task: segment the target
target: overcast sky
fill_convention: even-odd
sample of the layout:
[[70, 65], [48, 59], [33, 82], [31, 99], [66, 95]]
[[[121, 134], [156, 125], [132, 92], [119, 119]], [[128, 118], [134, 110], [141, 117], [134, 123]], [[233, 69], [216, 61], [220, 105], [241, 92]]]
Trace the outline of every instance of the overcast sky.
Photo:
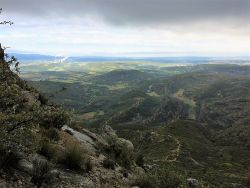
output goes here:
[[6, 46], [11, 46], [11, 49], [19, 51], [68, 56], [73, 55], [89, 55], [142, 56], [177, 56], [181, 55], [212, 56], [243, 56], [250, 55], [250, 0], [41, 0], [0, 0], [0, 6], [4, 9], [0, 16], [2, 20], [12, 20], [15, 24], [11, 26], [1, 26], [0, 31], [0, 41]]

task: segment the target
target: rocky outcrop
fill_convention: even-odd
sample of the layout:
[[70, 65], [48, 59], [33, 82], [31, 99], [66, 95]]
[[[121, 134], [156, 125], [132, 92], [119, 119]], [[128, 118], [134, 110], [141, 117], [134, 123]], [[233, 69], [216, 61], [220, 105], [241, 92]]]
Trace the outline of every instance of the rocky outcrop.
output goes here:
[[97, 146], [95, 141], [91, 137], [86, 134], [84, 134], [75, 130], [71, 128], [66, 125], [65, 124], [62, 128], [62, 130], [66, 132], [70, 132], [72, 136], [76, 138], [80, 143], [84, 145], [84, 148], [88, 150], [91, 153], [95, 153], [96, 151], [96, 146]]

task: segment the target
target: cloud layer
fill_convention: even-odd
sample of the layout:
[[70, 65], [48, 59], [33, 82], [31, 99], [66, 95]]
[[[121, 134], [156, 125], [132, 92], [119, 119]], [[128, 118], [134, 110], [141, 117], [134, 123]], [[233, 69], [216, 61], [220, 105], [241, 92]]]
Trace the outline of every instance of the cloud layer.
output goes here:
[[9, 12], [20, 15], [26, 15], [39, 17], [44, 16], [48, 17], [57, 16], [66, 18], [69, 17], [76, 17], [83, 18], [87, 16], [96, 16], [112, 24], [158, 24], [192, 22], [206, 20], [210, 21], [214, 20], [230, 20], [234, 22], [244, 22], [248, 24], [250, 16], [250, 0], [73, 0], [75, 1], [67, 0], [1, 0], [1, 6]]
[[0, 32], [0, 40], [11, 45], [21, 50], [26, 50], [30, 51], [33, 49], [47, 53], [74, 53], [81, 54], [81, 52], [94, 54], [105, 53], [109, 54], [122, 52], [135, 53], [138, 51], [148, 53], [181, 53], [193, 55], [192, 53], [199, 54], [248, 54], [250, 47], [250, 0], [42, 0], [0, 0], [0, 7], [3, 8], [6, 19], [12, 19], [16, 25], [12, 27]]

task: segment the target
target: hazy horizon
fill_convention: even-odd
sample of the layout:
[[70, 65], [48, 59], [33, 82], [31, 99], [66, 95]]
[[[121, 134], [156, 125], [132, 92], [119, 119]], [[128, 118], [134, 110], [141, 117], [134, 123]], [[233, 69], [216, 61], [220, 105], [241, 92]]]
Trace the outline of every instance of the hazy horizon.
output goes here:
[[12, 0], [0, 0], [2, 10], [1, 20], [12, 20], [15, 25], [2, 27], [0, 34], [0, 39], [4, 46], [10, 46], [12, 50], [60, 56], [174, 56], [249, 56], [250, 42], [250, 26], [249, 22], [250, 14], [250, 0], [245, 0], [238, 1], [234, 0], [212, 0], [208, 1], [198, 0], [192, 0], [188, 1], [182, 0], [140, 0], [136, 1], [128, 0], [123, 1], [109, 0], [77, 0], [73, 2], [56, 0], [50, 1], [22, 0], [24, 1]]

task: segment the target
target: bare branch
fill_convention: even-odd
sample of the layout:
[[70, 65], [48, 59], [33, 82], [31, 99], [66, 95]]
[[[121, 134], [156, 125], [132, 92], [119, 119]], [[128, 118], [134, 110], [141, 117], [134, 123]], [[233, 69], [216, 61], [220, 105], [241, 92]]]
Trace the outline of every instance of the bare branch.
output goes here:
[[2, 21], [1, 23], [0, 21], [0, 25], [7, 25], [5, 24], [13, 25], [14, 23], [10, 21]]
[[8, 134], [17, 129], [21, 127], [22, 127], [22, 125], [30, 122], [34, 119], [32, 118], [33, 119], [29, 119], [16, 123], [18, 124], [13, 125], [13, 127], [8, 130], [7, 131]]
[[5, 50], [11, 47], [3, 47], [3, 50]]
[[[0, 21], [0, 25], [6, 25], [7, 24], [11, 25], [15, 24], [11, 21]], [[0, 15], [2, 12], [2, 8], [0, 8]]]

